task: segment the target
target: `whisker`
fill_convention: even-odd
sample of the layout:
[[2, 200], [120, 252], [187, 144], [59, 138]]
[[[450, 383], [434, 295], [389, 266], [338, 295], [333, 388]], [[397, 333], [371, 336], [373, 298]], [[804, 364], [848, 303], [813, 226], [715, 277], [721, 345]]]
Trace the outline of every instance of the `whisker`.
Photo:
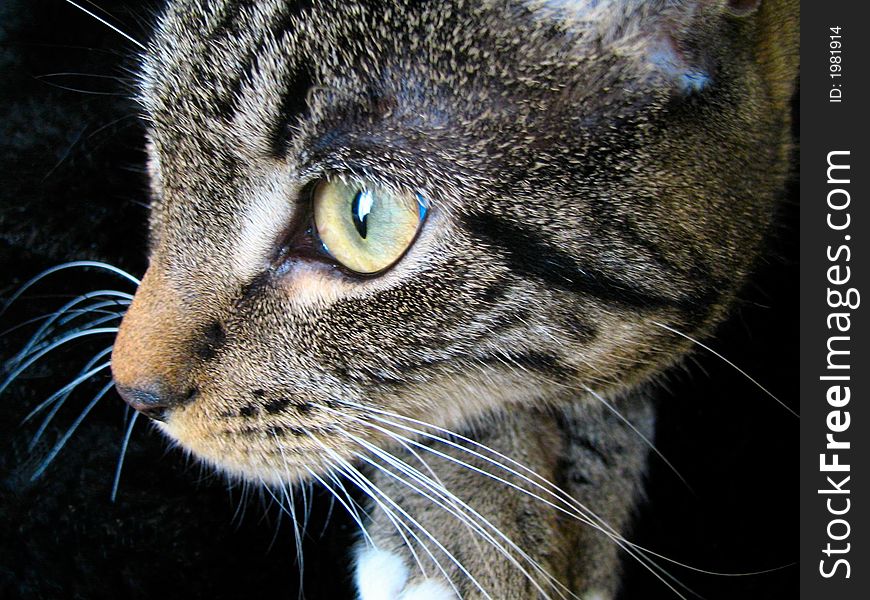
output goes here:
[[85, 301], [95, 298], [107, 296], [120, 298], [126, 300], [132, 300], [132, 295], [114, 290], [97, 290], [99, 291], [89, 292], [81, 295], [66, 303], [57, 311], [44, 323], [40, 326], [21, 350], [12, 358], [8, 362], [11, 364], [19, 363], [33, 348], [37, 344], [41, 341], [46, 333], [55, 322], [59, 322], [72, 308]]
[[23, 355], [19, 361], [24, 359], [31, 355], [48, 346], [56, 340], [69, 335], [82, 331], [87, 331], [116, 320], [120, 318], [119, 315], [112, 314], [110, 315], [97, 318], [81, 325], [81, 326], [72, 328], [56, 338], [54, 338], [38, 344], [30, 350], [27, 354]]
[[610, 403], [602, 396], [587, 386], [581, 386], [594, 397], [598, 400], [612, 413], [631, 429], [645, 444], [652, 451], [662, 460], [694, 496], [694, 491], [687, 481], [677, 469], [641, 431]]
[[[249, 483], [247, 479], [243, 479], [241, 482], [241, 489], [239, 495], [239, 500], [237, 504], [231, 520], [237, 527], [241, 526], [243, 521], [246, 507], [249, 500]], [[233, 494], [234, 482], [228, 479], [227, 486], [227, 490], [230, 497], [230, 501], [233, 502]]]
[[72, 0], [65, 0], [70, 4], [76, 8], [84, 12], [120, 35], [135, 45], [143, 51], [147, 50], [146, 46], [141, 43], [104, 19], [91, 11], [83, 7]]
[[34, 77], [37, 79], [55, 77], [72, 76], [76, 76], [98, 78], [115, 80], [121, 82], [135, 82], [131, 79], [127, 79], [116, 76], [102, 74], [78, 72], [56, 72], [54, 73], [48, 73], [36, 76]]
[[[520, 463], [480, 443], [445, 429], [407, 417], [370, 407], [363, 407], [347, 400], [343, 403], [363, 409], [390, 415], [447, 433], [508, 461], [550, 486], [556, 493], [505, 465], [439, 436], [373, 416], [368, 416], [393, 427], [397, 427], [440, 442], [477, 457], [516, 476], [574, 509], [572, 512], [495, 475], [415, 441], [409, 440], [414, 445], [452, 462], [495, 480], [534, 498], [559, 511], [586, 524], [609, 538], [627, 553], [635, 559], [682, 599], [684, 597], [656, 571], [661, 571], [664, 575], [686, 589], [685, 585], [649, 558], [645, 553], [655, 554], [645, 548], [624, 538], [619, 532], [587, 507], [560, 488]], [[338, 412], [323, 405], [318, 405], [323, 409]], [[671, 563], [679, 564], [676, 560], [668, 559]], [[589, 518], [594, 518], [600, 525], [593, 522]]]
[[[441, 443], [470, 454], [504, 470], [530, 484], [541, 489], [566, 504], [565, 500], [522, 474], [475, 451], [464, 447], [449, 440], [430, 433], [374, 416], [368, 415], [374, 419], [392, 427], [396, 427]], [[572, 512], [510, 482], [451, 456], [408, 438], [408, 442], [439, 457], [479, 473], [533, 497], [541, 501], [567, 515], [577, 518], [582, 516]], [[339, 412], [324, 405], [319, 405], [322, 409], [337, 413], [379, 430], [388, 436], [391, 432], [366, 421]], [[484, 445], [475, 442], [475, 444], [498, 455], [498, 453]], [[573, 500], [568, 494], [553, 484], [550, 484], [557, 490]], [[595, 523], [584, 519], [584, 523], [594, 527]], [[457, 434], [457, 437], [465, 441], [470, 441], [463, 437]], [[371, 409], [376, 412], [386, 412], [375, 409]], [[526, 470], [534, 474], [532, 470], [522, 467]], [[420, 422], [424, 426], [428, 425]]]
[[136, 286], [140, 285], [140, 280], [119, 268], [104, 262], [84, 260], [85, 261], [74, 261], [54, 266], [46, 270], [35, 276], [23, 284], [6, 302], [4, 306], [0, 311], [0, 316], [28, 289], [41, 280], [50, 275], [59, 271], [72, 268], [97, 268], [106, 270], [116, 274], [130, 281]]
[[[84, 94], [100, 96], [106, 96], [125, 97], [127, 94], [120, 92], [112, 92], [89, 90], [59, 84], [47, 79], [43, 79], [41, 80], [44, 84], [54, 88], [66, 91]], [[63, 161], [67, 157], [62, 157], [62, 161], [58, 163], [43, 177], [43, 181], [49, 177]], [[80, 135], [84, 133], [84, 128], [80, 134]], [[78, 142], [78, 139], [74, 144]]]
[[[335, 467], [327, 461], [326, 475], [339, 486], [351, 505], [346, 504], [334, 489], [325, 482], [312, 470], [306, 466], [305, 470], [330, 492], [348, 512], [362, 534], [364, 539], [370, 548], [375, 548], [376, 546], [355, 508], [350, 507], [356, 504], [344, 486], [332, 471]], [[410, 552], [424, 577], [426, 577], [426, 571], [414, 547], [405, 535], [402, 529], [405, 528], [418, 542], [440, 568], [438, 561], [423, 543], [408, 527], [405, 523], [398, 521], [392, 511], [384, 505], [379, 499], [372, 497], [375, 503], [380, 506], [387, 518], [396, 530]], [[310, 432], [305, 432], [312, 437]], [[372, 496], [363, 490], [370, 497]]]
[[280, 497], [275, 495], [275, 493], [267, 483], [261, 479], [261, 484], [265, 489], [266, 493], [271, 497], [272, 501], [270, 505], [275, 503], [278, 507], [278, 518], [272, 538], [267, 550], [271, 551], [278, 538], [279, 531], [285, 514], [289, 515], [293, 518], [290, 512]]
[[[403, 443], [403, 447], [417, 459], [430, 473], [440, 488], [446, 491], [447, 489], [423, 458], [411, 448]], [[406, 545], [413, 555], [423, 576], [427, 577], [426, 571], [413, 548], [413, 547], [404, 536], [401, 530], [397, 526], [397, 530], [402, 537]], [[355, 436], [352, 436], [349, 432], [341, 431], [340, 433], [344, 435], [356, 443], [360, 445], [361, 440]]]
[[[29, 450], [33, 450], [36, 446], [49, 425], [55, 416], [71, 393], [72, 389], [71, 389], [55, 402], [55, 406], [50, 410], [37, 430], [29, 443]], [[99, 367], [98, 369], [93, 369], [94, 373], [90, 373], [89, 377], [101, 370], [108, 367], [111, 364], [107, 362]]]
[[[67, 311], [67, 314], [57, 321], [58, 327], [61, 327], [84, 315], [93, 313], [107, 315], [112, 315], [119, 319], [125, 315], [126, 308], [131, 302], [115, 300], [109, 300], [92, 304], [80, 309]], [[105, 310], [110, 306], [114, 306], [119, 308], [126, 307], [122, 310]]]
[[[337, 491], [332, 487], [311, 469], [306, 466], [305, 468], [311, 477], [318, 481], [345, 509], [357, 525], [359, 529], [363, 534], [366, 541], [369, 546], [374, 547], [374, 543], [369, 536], [363, 525], [362, 520], [357, 510], [356, 504], [350, 496], [342, 484], [341, 488], [347, 501], [339, 495]], [[327, 475], [334, 483], [338, 484], [338, 480], [332, 472], [333, 467], [328, 465], [326, 471]]]
[[113, 504], [116, 500], [123, 464], [131, 437], [133, 429], [140, 413], [134, 410], [130, 419], [123, 438], [115, 471], [113, 481], [110, 497], [110, 500]]
[[48, 398], [42, 402], [29, 412], [22, 420], [22, 425], [26, 423], [59, 397], [65, 394], [68, 396], [76, 387], [100, 371], [108, 367], [110, 363], [106, 363], [95, 369], [93, 367], [97, 362], [111, 352], [111, 345], [97, 354], [86, 364], [73, 381], [58, 390]]
[[296, 513], [296, 509], [295, 500], [292, 487], [292, 479], [287, 468], [287, 461], [282, 448], [278, 434], [272, 433], [285, 466], [285, 483], [281, 487], [283, 493], [287, 501], [293, 526], [296, 546], [296, 559], [298, 568], [299, 582], [299, 598], [302, 598], [304, 586], [304, 559], [302, 543], [302, 538]]
[[[424, 576], [426, 572], [418, 555], [414, 549], [413, 545], [404, 534], [403, 530], [415, 540], [432, 561], [460, 599], [461, 595], [441, 563], [416, 532], [403, 520], [396, 515], [393, 509], [388, 506], [378, 496], [389, 498], [385, 493], [367, 479], [358, 471], [345, 462], [346, 468], [339, 467], [342, 473], [372, 500], [383, 512], [402, 538]], [[418, 528], [425, 534], [432, 538], [428, 531], [417, 524]], [[357, 480], [361, 477], [364, 481]]]
[[73, 434], [78, 427], [93, 408], [115, 384], [110, 381], [88, 404], [50, 451], [46, 457], [31, 476], [30, 480], [34, 481], [39, 478], [61, 450]]
[[680, 336], [690, 341], [711, 353], [725, 362], [745, 377], [762, 391], [773, 399], [784, 408], [796, 417], [800, 418], [799, 414], [788, 406], [776, 396], [734, 363], [718, 352], [709, 346], [697, 340], [692, 337], [669, 326], [655, 321], [650, 321], [651, 323]]
[[[346, 476], [374, 501], [380, 506], [383, 506], [375, 494], [388, 503], [423, 534], [434, 543], [437, 548], [447, 556], [487, 599], [492, 600], [491, 596], [486, 591], [458, 560], [443, 545], [440, 541], [436, 538], [424, 527], [412, 517], [384, 492], [375, 485], [358, 470], [308, 432], [309, 437], [329, 454], [337, 467], [343, 470]], [[408, 526], [407, 532], [418, 541], [445, 577], [447, 581], [460, 598], [461, 596], [444, 569], [428, 548]]]
[[335, 499], [334, 495], [330, 492], [329, 499], [329, 505], [326, 516], [324, 520], [323, 526], [318, 536], [318, 539], [322, 539], [325, 534], [330, 523], [333, 515], [335, 504]]
[[[396, 530], [398, 534], [402, 539], [405, 545], [409, 549], [422, 574], [426, 577], [426, 571], [419, 557], [402, 529], [407, 529], [407, 525], [397, 520], [393, 512], [381, 504], [377, 499], [373, 499], [382, 509], [390, 522]], [[356, 519], [359, 528], [370, 547], [375, 548], [376, 547], [374, 543], [360, 519]], [[341, 487], [345, 494], [349, 499], [349, 495], [342, 483]]]
[[[688, 570], [708, 575], [728, 577], [739, 577], [759, 575], [783, 569], [791, 565], [783, 565], [770, 569], [748, 572], [734, 573], [720, 572], [703, 569], [674, 559], [631, 541], [624, 537], [587, 507], [560, 488], [521, 463], [481, 443], [441, 427], [411, 418], [371, 407], [365, 407], [343, 399], [341, 402], [362, 409], [388, 415], [440, 431], [491, 453], [496, 456], [505, 460], [550, 486], [555, 492], [548, 490], [510, 467], [491, 460], [487, 457], [439, 436], [371, 415], [368, 416], [390, 426], [399, 428], [468, 453], [508, 472], [580, 512], [570, 512], [522, 488], [515, 488], [565, 514], [576, 518], [610, 538], [625, 551], [648, 569], [653, 567], [693, 595], [697, 594], [648, 557], [652, 556]], [[443, 455], [427, 446], [400, 436], [416, 446], [471, 469], [476, 470], [473, 466], [448, 455]], [[342, 413], [345, 417], [349, 417], [361, 423], [378, 429], [388, 435], [399, 435], [357, 418]], [[484, 471], [482, 474], [500, 481], [500, 479]], [[601, 525], [589, 521], [589, 517], [595, 518]], [[662, 580], [670, 589], [670, 584]], [[661, 579], [657, 573], [652, 574]]]
[[[428, 469], [435, 479], [429, 478], [416, 469], [392, 454], [348, 432], [340, 432], [345, 436], [369, 451], [385, 460], [393, 466], [410, 475], [433, 492], [457, 506], [460, 511], [467, 510], [498, 535], [526, 560], [555, 587], [561, 587], [571, 594], [570, 590], [544, 569], [499, 529], [465, 502], [449, 491], [437, 477], [427, 463], [408, 445], [415, 443], [408, 438], [360, 420], [363, 424], [380, 430], [400, 444]], [[505, 557], [516, 565], [537, 588], [538, 584], [533, 579], [500, 544], [494, 540], [474, 522], [469, 520], [469, 525], [486, 537], [486, 541], [497, 547]], [[457, 515], [437, 501], [415, 488], [418, 493], [425, 496], [461, 520], [467, 515]], [[366, 461], [369, 460], [362, 456], [357, 457]], [[403, 483], [408, 485], [407, 481], [399, 479]], [[540, 592], [546, 596], [545, 592], [539, 588]], [[468, 468], [467, 462], [462, 465]], [[390, 472], [383, 471], [392, 476]]]
[[[481, 514], [441, 485], [436, 484], [429, 478], [397, 457], [347, 432], [351, 439], [389, 464], [414, 479], [438, 496], [438, 499], [401, 477], [386, 469], [363, 454], [355, 453], [356, 457], [406, 486], [458, 519], [471, 531], [478, 534], [523, 573], [523, 574], [542, 595], [545, 600], [551, 598], [525, 568], [490, 534], [483, 528], [486, 526], [502, 539], [537, 571], [547, 579], [553, 587], [565, 587], [545, 570], [505, 534]], [[445, 501], [450, 503], [456, 508], [452, 509], [444, 504]], [[565, 594], [557, 589], [560, 597], [565, 598]], [[472, 517], [478, 518], [476, 522]]]
[[73, 340], [87, 336], [105, 334], [115, 334], [119, 331], [117, 327], [111, 328], [99, 328], [77, 332], [70, 334], [51, 344], [47, 347], [37, 352], [21, 365], [14, 369], [10, 375], [0, 385], [0, 394], [25, 370], [41, 358], [53, 350]]
[[[51, 318], [60, 314], [59, 312], [54, 312], [41, 315], [27, 320], [0, 332], [0, 338], [38, 322]], [[91, 313], [112, 314], [116, 314], [119, 318], [124, 314], [97, 308], [87, 308], [85, 309], [73, 310], [67, 311], [69, 316], [62, 321], [58, 321], [58, 325], [62, 325], [69, 321], [82, 315]], [[11, 362], [11, 358], [6, 362]]]

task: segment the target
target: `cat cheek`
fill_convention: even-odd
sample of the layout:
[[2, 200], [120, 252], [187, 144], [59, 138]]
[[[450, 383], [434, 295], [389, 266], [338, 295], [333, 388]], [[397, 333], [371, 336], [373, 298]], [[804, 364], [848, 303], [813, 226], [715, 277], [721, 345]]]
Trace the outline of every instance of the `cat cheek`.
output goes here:
[[282, 269], [281, 278], [279, 285], [279, 290], [283, 295], [284, 301], [290, 304], [295, 308], [320, 309], [325, 308], [348, 296], [354, 288], [353, 282], [347, 281], [345, 277], [333, 266], [322, 263], [299, 260], [289, 261]]

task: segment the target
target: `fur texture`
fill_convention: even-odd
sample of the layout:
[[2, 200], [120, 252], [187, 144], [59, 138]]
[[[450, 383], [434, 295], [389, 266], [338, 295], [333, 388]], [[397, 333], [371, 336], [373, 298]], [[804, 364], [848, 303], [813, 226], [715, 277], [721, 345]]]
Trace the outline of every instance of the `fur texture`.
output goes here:
[[[411, 465], [416, 454], [395, 439], [402, 423], [423, 422], [466, 434], [565, 488], [617, 532], [624, 531], [638, 496], [653, 424], [646, 383], [688, 351], [688, 337], [704, 336], [726, 315], [760, 248], [786, 171], [787, 108], [795, 51], [796, 8], [765, 2], [759, 12], [738, 16], [719, 3], [566, 3], [324, 4], [172, 2], [143, 61], [140, 99], [148, 117], [153, 190], [150, 266], [118, 336], [112, 366], [118, 386], [159, 399], [163, 431], [197, 456], [236, 477], [273, 484], [326, 475], [361, 454], [384, 465], [381, 447]], [[407, 598], [440, 587], [465, 597], [530, 598], [549, 590], [548, 573], [577, 593], [611, 599], [618, 586], [617, 543], [591, 528], [579, 526], [529, 495], [535, 486], [469, 454], [470, 440], [428, 458], [434, 477], [516, 543], [502, 555], [480, 549], [481, 535], [395, 478], [399, 468], [391, 463], [364, 476], [411, 520], [421, 521], [441, 545], [407, 539], [383, 505], [364, 523], [371, 541], [420, 569], [408, 577]], [[310, 220], [310, 183], [334, 174], [372, 180], [388, 187], [420, 191], [433, 207], [417, 240], [397, 265], [376, 278], [357, 278], [321, 256], [299, 250]], [[498, 475], [527, 494], [514, 493], [480, 472]], [[528, 554], [542, 569], [518, 569]], [[607, 410], [612, 401], [634, 429]], [[451, 457], [477, 468], [458, 467]]]

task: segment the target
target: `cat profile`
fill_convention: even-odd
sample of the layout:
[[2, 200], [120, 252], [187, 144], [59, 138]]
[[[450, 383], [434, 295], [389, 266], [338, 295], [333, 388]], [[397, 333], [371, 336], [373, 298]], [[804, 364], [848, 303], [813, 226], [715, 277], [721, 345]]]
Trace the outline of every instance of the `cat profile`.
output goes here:
[[[642, 561], [649, 557], [623, 535], [639, 500], [654, 428], [658, 376], [679, 362], [729, 314], [761, 251], [789, 168], [789, 110], [796, 71], [798, 9], [795, 2], [553, 2], [203, 2], [171, 0], [142, 58], [138, 98], [147, 120], [151, 202], [149, 267], [122, 322], [112, 354], [111, 373], [123, 398], [193, 456], [235, 479], [276, 487], [312, 480], [331, 490], [360, 523], [360, 539], [347, 556], [355, 561], [355, 585], [361, 599], [534, 598], [612, 599], [620, 587], [619, 551]], [[361, 510], [341, 488], [350, 483], [369, 498]]]

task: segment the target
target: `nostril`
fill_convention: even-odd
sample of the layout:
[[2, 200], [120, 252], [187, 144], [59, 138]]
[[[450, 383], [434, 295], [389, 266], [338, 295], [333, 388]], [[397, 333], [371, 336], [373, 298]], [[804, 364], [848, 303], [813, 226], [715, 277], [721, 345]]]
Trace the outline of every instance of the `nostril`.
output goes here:
[[190, 388], [183, 396], [170, 393], [157, 393], [145, 389], [129, 387], [116, 383], [116, 388], [124, 401], [135, 410], [154, 420], [165, 421], [170, 408], [182, 405], [193, 400], [199, 392], [196, 388]]
[[168, 404], [162, 400], [160, 396], [154, 393], [121, 385], [116, 383], [116, 388], [124, 401], [135, 410], [153, 419], [160, 420], [164, 420], [164, 414]]

